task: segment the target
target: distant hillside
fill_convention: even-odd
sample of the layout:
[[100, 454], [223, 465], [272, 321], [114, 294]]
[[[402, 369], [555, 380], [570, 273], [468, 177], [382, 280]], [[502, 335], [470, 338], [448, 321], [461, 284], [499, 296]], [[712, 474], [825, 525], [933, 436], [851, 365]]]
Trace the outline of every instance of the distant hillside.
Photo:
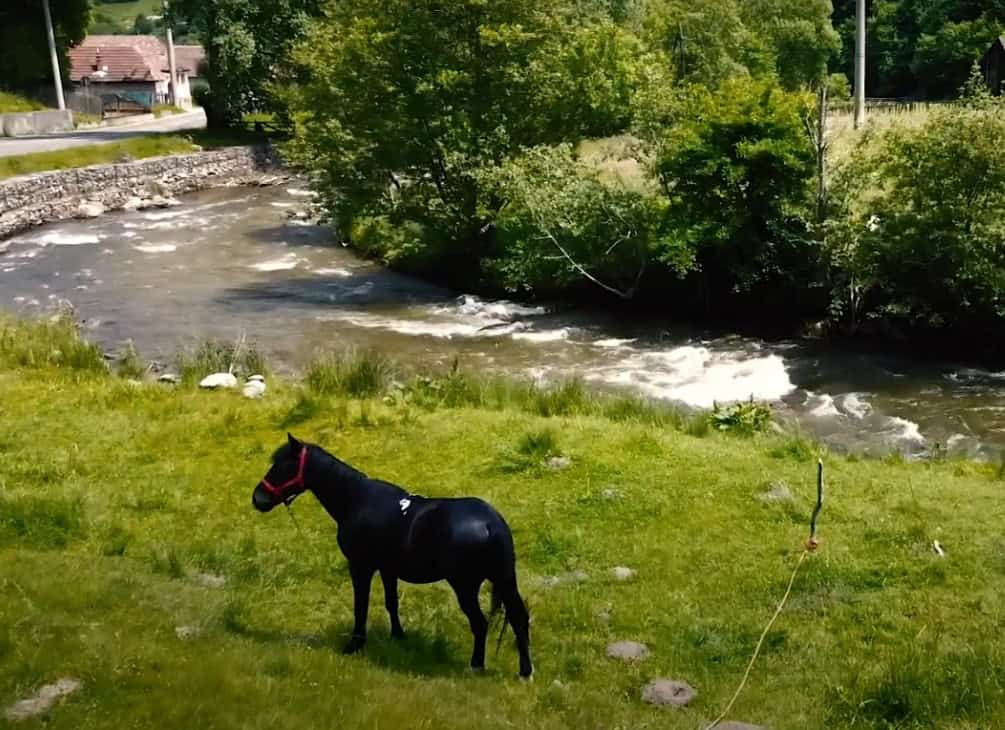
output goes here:
[[[163, 12], [163, 0], [129, 0], [125, 1], [107, 0], [95, 0], [89, 34], [130, 34], [135, 33], [163, 35], [162, 25], [157, 19], [151, 20], [150, 17], [158, 18]], [[186, 37], [182, 29], [175, 28], [175, 40], [180, 43], [191, 42], [199, 42], [196, 38]]]

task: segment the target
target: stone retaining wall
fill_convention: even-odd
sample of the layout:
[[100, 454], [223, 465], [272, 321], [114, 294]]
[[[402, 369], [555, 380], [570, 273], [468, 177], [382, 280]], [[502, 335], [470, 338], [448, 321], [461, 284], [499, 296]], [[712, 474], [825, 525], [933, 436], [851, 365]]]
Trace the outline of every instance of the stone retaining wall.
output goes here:
[[0, 114], [0, 136], [15, 137], [19, 136], [43, 134], [74, 130], [73, 119], [71, 110], [45, 110], [43, 111]]
[[248, 184], [269, 184], [281, 170], [281, 165], [271, 149], [263, 146], [247, 146], [140, 160], [115, 164], [54, 171], [0, 180], [0, 240], [38, 225], [78, 217], [92, 217], [95, 211], [120, 209], [137, 203], [212, 187]]

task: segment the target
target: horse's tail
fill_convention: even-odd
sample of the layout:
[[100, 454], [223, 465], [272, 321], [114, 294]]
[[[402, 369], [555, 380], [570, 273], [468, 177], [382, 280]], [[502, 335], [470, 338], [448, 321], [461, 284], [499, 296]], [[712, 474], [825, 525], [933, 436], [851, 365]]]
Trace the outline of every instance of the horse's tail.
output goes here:
[[[496, 617], [504, 607], [504, 602], [498, 581], [492, 584], [489, 620], [490, 627], [494, 622]], [[498, 655], [507, 626], [508, 620], [504, 611], [495, 652]]]

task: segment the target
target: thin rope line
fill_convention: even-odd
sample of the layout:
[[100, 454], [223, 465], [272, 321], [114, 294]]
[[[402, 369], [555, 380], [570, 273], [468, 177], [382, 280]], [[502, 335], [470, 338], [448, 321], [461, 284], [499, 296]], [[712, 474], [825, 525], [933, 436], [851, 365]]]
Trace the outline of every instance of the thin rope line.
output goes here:
[[809, 551], [804, 550], [797, 563], [789, 581], [787, 589], [771, 619], [766, 626], [762, 633], [742, 679], [731, 700], [723, 711], [705, 730], [711, 730], [721, 723], [729, 713], [745, 686], [767, 635], [776, 620], [781, 613], [793, 587], [798, 572]]

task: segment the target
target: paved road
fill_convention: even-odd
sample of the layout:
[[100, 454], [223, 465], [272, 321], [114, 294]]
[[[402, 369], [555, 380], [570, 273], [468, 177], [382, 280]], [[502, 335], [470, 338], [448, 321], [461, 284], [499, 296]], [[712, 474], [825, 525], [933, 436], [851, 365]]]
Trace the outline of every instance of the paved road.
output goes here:
[[202, 128], [207, 124], [204, 112], [200, 109], [195, 111], [165, 116], [154, 120], [100, 129], [81, 130], [70, 132], [13, 138], [0, 138], [0, 157], [58, 150], [88, 145], [111, 143], [134, 137], [155, 133], [168, 132]]

